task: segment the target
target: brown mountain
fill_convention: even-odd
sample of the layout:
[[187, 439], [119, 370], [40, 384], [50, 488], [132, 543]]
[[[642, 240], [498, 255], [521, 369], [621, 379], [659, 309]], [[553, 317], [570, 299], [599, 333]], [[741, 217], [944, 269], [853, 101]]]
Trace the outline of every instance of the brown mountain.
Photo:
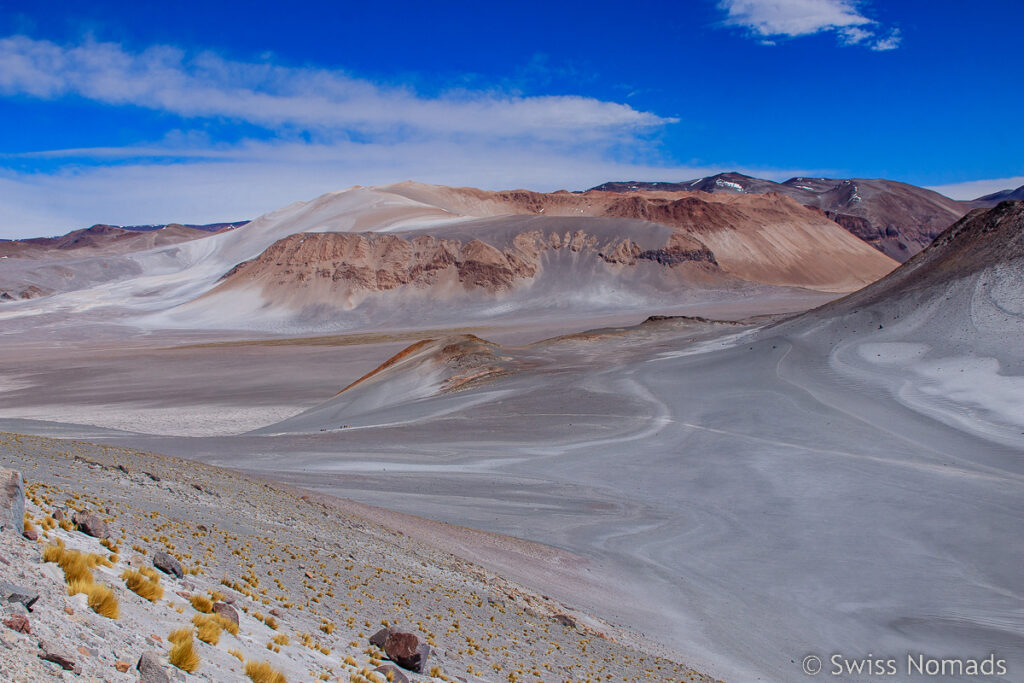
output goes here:
[[674, 191], [697, 191], [710, 193], [753, 194], [775, 192], [789, 196], [805, 206], [817, 209], [855, 235], [901, 263], [921, 250], [938, 234], [970, 209], [971, 204], [950, 199], [933, 191], [900, 182], [880, 179], [837, 179], [797, 177], [778, 183], [733, 172], [677, 183], [655, 182], [612, 182], [597, 186], [595, 190], [622, 192], [641, 190]]
[[994, 206], [1003, 201], [1011, 200], [1012, 201], [1024, 201], [1024, 185], [1014, 189], [1008, 189], [983, 196], [969, 202], [973, 206], [979, 208], [989, 208]]
[[[288, 226], [255, 222], [256, 229], [286, 234], [255, 257], [233, 267], [208, 297], [220, 298], [242, 289], [256, 291], [269, 304], [293, 309], [321, 305], [350, 309], [383, 293], [428, 291], [434, 301], [466, 296], [504, 297], [520, 292], [532, 299], [589, 295], [589, 290], [622, 292], [615, 296], [669, 300], [694, 287], [754, 284], [816, 289], [822, 291], [851, 291], [884, 275], [897, 265], [820, 214], [782, 195], [711, 195], [700, 193], [631, 192], [538, 193], [521, 190], [499, 192], [404, 183], [357, 191], [414, 201], [429, 223], [409, 229], [388, 228], [385, 232], [290, 232]], [[329, 198], [334, 202], [352, 201], [343, 192]], [[344, 217], [354, 225], [362, 223], [355, 212]], [[382, 199], [369, 204], [377, 211]]]
[[244, 221], [235, 223], [223, 223], [204, 225], [191, 225], [175, 224], [120, 227], [106, 224], [99, 224], [83, 229], [76, 230], [59, 236], [0, 241], [0, 256], [16, 257], [23, 256], [37, 257], [44, 254], [51, 255], [85, 249], [102, 250], [113, 253], [121, 253], [165, 246], [208, 236], [213, 233], [231, 229], [244, 225]]

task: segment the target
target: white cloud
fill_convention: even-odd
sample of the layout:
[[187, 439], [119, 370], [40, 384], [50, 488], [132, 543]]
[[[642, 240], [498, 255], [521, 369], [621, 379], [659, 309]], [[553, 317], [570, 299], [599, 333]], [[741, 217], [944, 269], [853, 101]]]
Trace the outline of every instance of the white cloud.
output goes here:
[[879, 51], [895, 49], [899, 44], [900, 38], [898, 30], [893, 30], [884, 38], [878, 38], [878, 22], [860, 13], [857, 0], [720, 0], [718, 6], [728, 14], [724, 24], [746, 29], [763, 45], [776, 45], [774, 38], [792, 38], [833, 31], [842, 45], [863, 45]]
[[872, 50], [877, 51], [887, 51], [897, 49], [901, 43], [902, 37], [899, 29], [892, 29], [886, 37], [875, 40], [871, 47]]
[[932, 186], [928, 188], [954, 199], [969, 200], [1004, 190], [1015, 189], [1024, 185], [1024, 176], [1017, 176], [1008, 178], [979, 180], [936, 186]]
[[[576, 188], [622, 177], [683, 178], [682, 170], [615, 161], [652, 152], [645, 136], [677, 120], [614, 102], [579, 96], [524, 96], [497, 90], [449, 90], [429, 97], [402, 85], [382, 85], [334, 69], [286, 66], [271, 61], [237, 61], [210, 52], [192, 53], [164, 45], [133, 52], [118, 44], [90, 40], [70, 46], [16, 35], [0, 39], [0, 95], [52, 100], [74, 97], [116, 107], [135, 107], [183, 117], [185, 130], [169, 133], [164, 140], [127, 147], [52, 150], [0, 155], [0, 237], [55, 234], [94, 223], [206, 222], [251, 217], [291, 202], [354, 184], [382, 184], [406, 179], [494, 188], [524, 186], [540, 189]], [[227, 144], [211, 140], [204, 131], [209, 120], [250, 124], [265, 130], [268, 139]], [[47, 171], [2, 170], [4, 157], [20, 170], [27, 166]]]
[[621, 104], [578, 96], [518, 96], [492, 91], [451, 91], [435, 97], [424, 97], [405, 87], [379, 85], [336, 70], [228, 60], [209, 51], [192, 55], [171, 46], [154, 46], [136, 54], [117, 44], [89, 41], [70, 47], [22, 36], [0, 39], [0, 94], [52, 99], [74, 95], [109, 105], [130, 105], [188, 117], [215, 117], [246, 122], [271, 129], [284, 127], [369, 134], [479, 135], [493, 137], [567, 138], [599, 137], [611, 131], [643, 130], [676, 121]]

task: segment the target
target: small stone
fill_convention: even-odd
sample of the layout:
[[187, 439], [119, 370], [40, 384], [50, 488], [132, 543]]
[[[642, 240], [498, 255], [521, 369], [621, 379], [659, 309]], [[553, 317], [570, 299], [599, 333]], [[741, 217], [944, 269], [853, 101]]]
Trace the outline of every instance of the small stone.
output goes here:
[[31, 633], [31, 627], [27, 616], [20, 614], [14, 614], [3, 620], [3, 624], [14, 631], [27, 634]]
[[125, 465], [121, 464], [120, 463], [117, 467], [118, 470], [125, 474], [129, 474], [129, 470]]
[[108, 528], [106, 523], [97, 513], [86, 510], [74, 513], [73, 520], [79, 531], [96, 538], [107, 538], [109, 534]]
[[39, 598], [39, 594], [26, 588], [5, 582], [0, 581], [0, 602], [7, 603], [21, 603], [27, 610], [31, 611], [32, 607]]
[[205, 525], [201, 523], [197, 525], [197, 530], [199, 531], [206, 532], [209, 530], [208, 529]]
[[70, 607], [64, 607], [64, 612], [69, 616], [74, 614], [74, 609]]
[[[392, 664], [382, 664], [382, 665], [373, 670], [381, 674], [392, 683], [409, 683], [409, 679], [402, 671], [402, 670]], [[389, 671], [391, 675], [390, 679], [388, 679]]]
[[130, 663], [122, 660], [118, 660], [115, 664], [115, 669], [119, 672], [123, 673], [127, 673], [131, 667]]
[[431, 651], [429, 645], [421, 641], [415, 633], [395, 631], [386, 638], [384, 649], [389, 659], [401, 667], [416, 673], [422, 673], [426, 668], [428, 659]]
[[64, 521], [69, 519], [69, 513], [66, 507], [56, 507], [52, 515], [55, 520], [59, 522]]
[[270, 614], [278, 618], [283, 618], [284, 616], [283, 612], [277, 608], [273, 608], [269, 610]]
[[79, 653], [85, 656], [91, 656], [91, 653], [89, 649], [83, 646], [81, 646], [77, 648], [77, 649]]
[[65, 652], [55, 647], [47, 641], [39, 640], [39, 647], [41, 651], [38, 655], [39, 658], [56, 664], [60, 666], [65, 670], [72, 671], [76, 668], [75, 662], [73, 658]]
[[20, 535], [24, 533], [25, 498], [24, 493], [24, 482], [20, 471], [0, 467], [0, 530], [13, 529]]
[[153, 557], [153, 566], [166, 574], [175, 576], [177, 578], [181, 579], [184, 574], [180, 562], [169, 554], [163, 551], [157, 551]]
[[213, 604], [212, 611], [216, 614], [231, 621], [237, 625], [239, 624], [239, 617], [237, 611], [231, 606], [223, 602], [217, 602]]
[[22, 534], [25, 539], [32, 541], [37, 541], [39, 537], [38, 530], [34, 529], [26, 529]]
[[136, 667], [139, 672], [139, 683], [170, 683], [170, 678], [167, 672], [161, 664], [159, 653], [149, 651], [142, 654], [138, 662]]
[[312, 579], [314, 578], [313, 574], [309, 571], [306, 571], [304, 574], [307, 579]]

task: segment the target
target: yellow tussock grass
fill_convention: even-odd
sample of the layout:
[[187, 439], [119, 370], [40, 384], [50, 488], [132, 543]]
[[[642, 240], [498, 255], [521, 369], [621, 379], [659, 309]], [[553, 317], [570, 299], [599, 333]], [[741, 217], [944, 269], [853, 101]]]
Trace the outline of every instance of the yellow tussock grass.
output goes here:
[[193, 608], [202, 613], [210, 613], [212, 610], [212, 601], [204, 595], [192, 595], [189, 600]]
[[199, 668], [200, 660], [198, 653], [196, 653], [194, 643], [189, 630], [188, 637], [175, 642], [170, 651], [169, 656], [169, 662], [174, 666], [191, 674]]
[[160, 574], [154, 569], [150, 567], [143, 567], [139, 569], [140, 573], [152, 581], [159, 582], [160, 580]]
[[288, 635], [280, 634], [273, 637], [272, 640], [273, 643], [284, 646], [288, 645], [290, 641]]
[[171, 632], [167, 638], [168, 641], [176, 644], [181, 642], [187, 639], [191, 639], [193, 633], [193, 629], [189, 627], [182, 627]]
[[245, 667], [245, 674], [254, 683], [287, 683], [287, 679], [283, 674], [276, 670], [266, 661], [248, 662]]
[[90, 575], [89, 581], [75, 580], [67, 584], [67, 589], [68, 595], [76, 595], [81, 593], [88, 594], [89, 590], [94, 585]]
[[87, 593], [88, 597], [88, 605], [93, 611], [102, 616], [112, 619], [119, 619], [119, 605], [118, 600], [111, 588], [103, 584], [94, 584]]
[[128, 588], [140, 596], [152, 602], [159, 600], [163, 596], [164, 588], [160, 585], [158, 580], [154, 581], [149, 578], [138, 571], [132, 570], [126, 570], [122, 575], [121, 579], [124, 579]]
[[244, 662], [244, 657], [241, 651], [234, 649], [229, 649], [228, 652], [231, 655], [237, 658], [240, 662]]
[[197, 626], [197, 637], [202, 641], [215, 646], [219, 642], [221, 631], [221, 626], [214, 620], [208, 620]]
[[239, 630], [238, 625], [233, 621], [218, 614], [213, 617], [222, 629], [233, 635], [237, 635]]

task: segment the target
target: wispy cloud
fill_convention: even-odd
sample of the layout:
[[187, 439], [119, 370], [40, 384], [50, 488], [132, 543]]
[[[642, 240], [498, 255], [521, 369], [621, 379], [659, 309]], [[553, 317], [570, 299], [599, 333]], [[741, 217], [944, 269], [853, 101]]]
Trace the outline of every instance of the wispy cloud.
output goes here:
[[520, 96], [488, 91], [451, 91], [435, 97], [424, 97], [406, 87], [381, 85], [334, 70], [231, 60], [210, 52], [192, 54], [170, 46], [155, 46], [133, 54], [117, 44], [89, 41], [70, 47], [21, 35], [0, 39], [0, 94], [49, 99], [76, 96], [106, 104], [136, 106], [189, 118], [214, 117], [239, 121], [273, 129], [290, 126], [311, 130], [387, 134], [467, 135], [534, 138], [599, 137], [613, 131], [642, 130], [671, 123], [675, 120], [635, 109], [629, 105], [578, 96]]
[[[382, 184], [407, 179], [488, 187], [575, 188], [617, 177], [681, 177], [673, 169], [629, 162], [640, 157], [659, 158], [648, 139], [676, 120], [617, 102], [573, 95], [529, 96], [510, 89], [462, 87], [425, 95], [408, 86], [378, 83], [335, 69], [280, 64], [271, 57], [258, 61], [233, 60], [209, 51], [195, 52], [159, 45], [135, 52], [115, 43], [92, 40], [66, 45], [19, 35], [0, 39], [0, 95], [51, 101], [72, 97], [106, 106], [158, 112], [165, 127], [168, 114], [178, 117], [175, 129], [159, 140], [141, 140], [133, 146], [38, 150], [17, 154], [0, 154], [0, 237], [52, 234], [96, 222], [121, 223], [180, 221], [198, 222], [252, 216], [290, 202], [354, 184]], [[226, 142], [206, 130], [249, 131], [249, 139]]]
[[898, 29], [886, 29], [877, 22], [862, 13], [856, 0], [720, 0], [718, 7], [726, 12], [725, 25], [742, 28], [765, 45], [775, 45], [779, 39], [800, 37], [826, 32], [834, 32], [840, 44], [846, 46], [859, 45], [878, 51], [892, 50], [898, 47], [901, 39]]
[[927, 188], [954, 199], [969, 200], [1008, 189], [1015, 189], [1024, 185], [1024, 176], [1006, 177], [1008, 178], [978, 180], [935, 186]]

